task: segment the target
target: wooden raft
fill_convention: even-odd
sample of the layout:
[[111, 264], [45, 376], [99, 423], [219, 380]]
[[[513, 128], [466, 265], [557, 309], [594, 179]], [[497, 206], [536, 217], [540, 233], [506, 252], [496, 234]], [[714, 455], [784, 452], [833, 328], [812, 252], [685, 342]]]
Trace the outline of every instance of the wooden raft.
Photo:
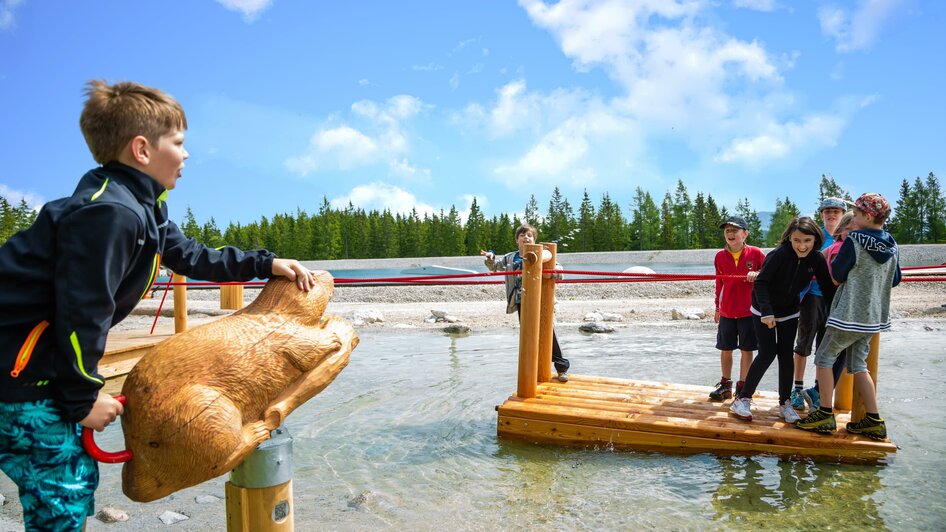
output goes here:
[[804, 431], [788, 425], [777, 415], [778, 394], [769, 392], [757, 393], [753, 400], [753, 422], [744, 421], [728, 415], [729, 401], [722, 403], [707, 401], [710, 387], [572, 375], [566, 384], [553, 381], [538, 384], [535, 398], [523, 399], [513, 395], [498, 409], [498, 433], [500, 437], [538, 443], [687, 453], [710, 452], [725, 454], [771, 453], [786, 456], [804, 456], [849, 462], [883, 461], [896, 451], [896, 445], [846, 433], [842, 427], [851, 418], [847, 413], [837, 414], [839, 430], [835, 434], [825, 435]]
[[[753, 398], [753, 422], [748, 422], [728, 415], [729, 402], [709, 402], [707, 387], [572, 375], [566, 384], [551, 380], [551, 348], [555, 280], [542, 271], [554, 269], [557, 246], [548, 244], [524, 245], [517, 391], [498, 408], [498, 437], [541, 443], [694, 453], [748, 454], [765, 453], [862, 463], [888, 460], [897, 449], [894, 443], [848, 434], [843, 428], [852, 416], [847, 413], [836, 414], [839, 431], [832, 434], [819, 434], [800, 430], [783, 422], [777, 415], [778, 395], [767, 391], [758, 393]], [[845, 376], [839, 384], [835, 405], [836, 413], [853, 408], [855, 420], [863, 417], [863, 405], [857, 393], [851, 398], [851, 378]], [[876, 384], [879, 337], [872, 338], [868, 367]]]

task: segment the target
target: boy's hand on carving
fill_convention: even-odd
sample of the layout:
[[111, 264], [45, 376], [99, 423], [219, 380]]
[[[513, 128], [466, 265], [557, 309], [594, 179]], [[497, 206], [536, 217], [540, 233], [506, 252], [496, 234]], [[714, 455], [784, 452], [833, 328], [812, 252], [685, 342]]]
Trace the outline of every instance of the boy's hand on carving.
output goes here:
[[78, 423], [82, 426], [93, 429], [100, 432], [120, 415], [123, 414], [123, 405], [109, 394], [99, 391], [98, 395], [89, 414]]
[[315, 274], [309, 270], [298, 261], [293, 259], [287, 259], [277, 258], [273, 260], [272, 271], [272, 276], [283, 276], [294, 282], [299, 289], [308, 292], [315, 286]]

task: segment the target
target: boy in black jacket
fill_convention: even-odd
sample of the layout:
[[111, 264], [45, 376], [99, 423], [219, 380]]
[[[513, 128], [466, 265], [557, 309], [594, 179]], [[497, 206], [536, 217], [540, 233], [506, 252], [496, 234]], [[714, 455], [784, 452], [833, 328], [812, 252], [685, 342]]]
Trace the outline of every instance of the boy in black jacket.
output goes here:
[[101, 81], [90, 82], [79, 126], [96, 161], [103, 165], [84, 174], [71, 196], [46, 203], [31, 227], [11, 237], [0, 250], [0, 393], [0, 468], [18, 485], [26, 529], [79, 530], [94, 511], [94, 491], [98, 484], [98, 465], [84, 452], [79, 437], [82, 426], [101, 431], [123, 411], [121, 403], [100, 391], [105, 379], [96, 371], [109, 329], [126, 317], [152, 286], [161, 263], [189, 277], [214, 281], [240, 281], [281, 275], [295, 280], [300, 289], [309, 290], [314, 284], [312, 273], [295, 260], [278, 259], [265, 250], [244, 252], [229, 246], [216, 251], [187, 238], [167, 216], [167, 190], [173, 189], [188, 156], [183, 144], [187, 118], [178, 102], [162, 91], [127, 82], [110, 86]]

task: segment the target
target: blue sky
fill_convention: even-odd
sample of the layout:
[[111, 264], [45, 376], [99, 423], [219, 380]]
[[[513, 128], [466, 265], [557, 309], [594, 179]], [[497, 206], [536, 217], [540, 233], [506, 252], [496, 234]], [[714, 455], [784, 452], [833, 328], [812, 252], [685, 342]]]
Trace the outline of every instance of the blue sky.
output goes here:
[[829, 173], [853, 194], [877, 190], [895, 202], [901, 179], [942, 173], [946, 164], [946, 44], [946, 2], [918, 0], [790, 1], [784, 0], [424, 1], [165, 0], [161, 2], [0, 0], [0, 120], [2, 124], [0, 195], [37, 205], [70, 193], [80, 175], [94, 166], [78, 127], [86, 80], [132, 80], [167, 90], [185, 106], [190, 127], [185, 142], [191, 157], [169, 201], [172, 217], [180, 220], [189, 205], [201, 223], [213, 216], [221, 226], [300, 209], [315, 213], [324, 195], [334, 204], [406, 212], [456, 208], [465, 212], [474, 196], [487, 214], [522, 212], [531, 193], [544, 211], [554, 185], [576, 206], [586, 188], [596, 203], [605, 191], [627, 211], [634, 188], [640, 186], [659, 200], [682, 179], [692, 195], [701, 190], [731, 208], [743, 196], [759, 211], [772, 210], [776, 197], [790, 196], [805, 212], [814, 210], [821, 173]]

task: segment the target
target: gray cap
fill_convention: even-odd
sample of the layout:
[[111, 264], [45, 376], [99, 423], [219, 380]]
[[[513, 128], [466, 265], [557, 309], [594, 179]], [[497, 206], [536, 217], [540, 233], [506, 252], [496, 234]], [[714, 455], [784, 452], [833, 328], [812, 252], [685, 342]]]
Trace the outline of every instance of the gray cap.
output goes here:
[[730, 216], [727, 220], [720, 224], [719, 227], [721, 230], [727, 226], [734, 226], [744, 230], [748, 230], [748, 226], [746, 222], [743, 218], [736, 216]]
[[827, 197], [822, 200], [818, 210], [819, 213], [825, 209], [832, 208], [840, 209], [847, 212], [848, 206], [847, 202], [843, 199], [835, 197]]

